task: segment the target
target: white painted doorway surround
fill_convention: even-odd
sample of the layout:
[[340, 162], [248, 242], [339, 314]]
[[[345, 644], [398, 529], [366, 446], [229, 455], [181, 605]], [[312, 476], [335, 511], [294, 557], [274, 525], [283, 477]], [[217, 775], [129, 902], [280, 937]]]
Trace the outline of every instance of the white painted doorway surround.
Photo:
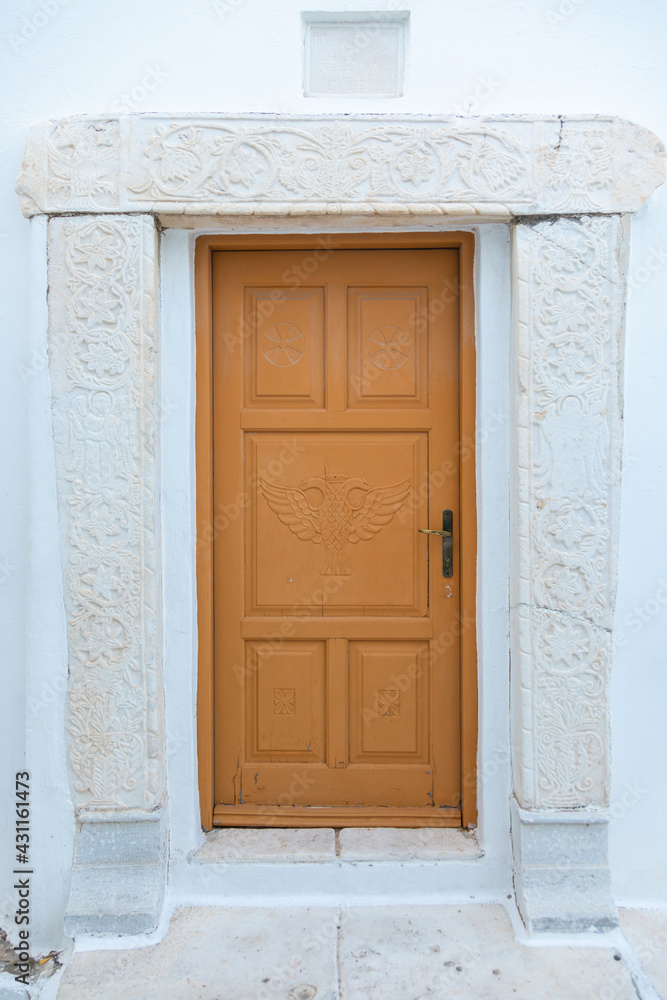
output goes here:
[[[477, 233], [479, 500], [480, 841], [488, 856], [510, 854], [510, 829], [517, 903], [528, 929], [574, 931], [615, 925], [608, 870], [609, 696], [621, 464], [621, 372], [629, 217], [664, 179], [664, 149], [652, 133], [618, 119], [509, 116], [488, 119], [399, 117], [147, 116], [76, 118], [31, 129], [18, 190], [25, 215], [47, 218], [49, 359], [70, 677], [65, 705], [46, 735], [30, 733], [32, 760], [59, 752], [53, 732], [65, 733], [76, 833], [67, 921], [70, 932], [134, 932], [154, 929], [164, 900], [170, 837], [174, 879], [187, 882], [185, 856], [198, 844], [195, 733], [193, 469], [192, 241], [195, 232], [302, 232], [469, 228]], [[511, 653], [510, 736], [512, 790], [498, 782], [492, 754], [503, 752], [503, 694]], [[170, 619], [191, 615], [189, 630], [171, 629]], [[504, 415], [498, 439], [489, 432], [495, 411]], [[509, 520], [498, 509], [509, 480]]]

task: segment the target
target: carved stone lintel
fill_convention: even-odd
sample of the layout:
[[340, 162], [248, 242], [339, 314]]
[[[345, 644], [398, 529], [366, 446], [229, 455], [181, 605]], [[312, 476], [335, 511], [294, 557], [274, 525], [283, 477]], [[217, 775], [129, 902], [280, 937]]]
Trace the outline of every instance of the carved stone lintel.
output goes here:
[[17, 187], [24, 214], [114, 211], [178, 214], [285, 215], [323, 213], [453, 215], [461, 217], [499, 217], [588, 212], [611, 213], [635, 211], [665, 176], [665, 148], [649, 130], [619, 119], [600, 116], [562, 118], [557, 116], [437, 117], [368, 115], [343, 117], [223, 115], [172, 116], [141, 114], [109, 118], [80, 117], [33, 127], [29, 134], [23, 168]]
[[73, 801], [79, 810], [154, 810], [164, 799], [164, 761], [161, 676], [159, 573], [157, 541], [156, 427], [157, 247], [155, 225], [150, 217], [101, 216], [52, 219], [49, 225], [49, 358], [52, 381], [59, 509], [68, 631], [70, 681], [68, 729]]

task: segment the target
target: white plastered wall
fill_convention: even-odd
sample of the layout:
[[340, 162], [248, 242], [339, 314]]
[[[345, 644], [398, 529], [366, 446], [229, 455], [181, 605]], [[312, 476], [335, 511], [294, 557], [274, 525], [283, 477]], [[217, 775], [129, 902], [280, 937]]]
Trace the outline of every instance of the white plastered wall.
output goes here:
[[[144, 0], [119, 0], [107, 6], [53, 0], [46, 15], [38, 0], [5, 0], [0, 16], [1, 82], [4, 104], [1, 146], [0, 297], [3, 303], [3, 364], [0, 368], [4, 484], [0, 504], [0, 607], [3, 641], [3, 694], [0, 723], [0, 841], [4, 858], [12, 843], [9, 783], [24, 760], [25, 651], [31, 644], [38, 671], [29, 681], [56, 683], [66, 669], [60, 574], [40, 566], [42, 588], [27, 601], [30, 496], [26, 455], [34, 447], [40, 504], [55, 525], [55, 494], [46, 457], [50, 447], [44, 333], [29, 337], [31, 309], [41, 294], [31, 281], [29, 224], [21, 217], [12, 186], [20, 168], [27, 127], [37, 121], [93, 111], [195, 110], [316, 112], [337, 111], [610, 113], [641, 123], [663, 138], [667, 135], [663, 41], [667, 11], [660, 0], [609, 4], [602, 0], [542, 0], [529, 6], [516, 0], [486, 0], [449, 6], [438, 0], [417, 0], [399, 5], [411, 9], [410, 46], [405, 96], [397, 100], [331, 100], [302, 98], [300, 88], [301, 7], [297, 0]], [[667, 874], [660, 832], [667, 824], [664, 767], [667, 751], [664, 708], [667, 703], [667, 616], [662, 602], [664, 511], [667, 498], [667, 466], [662, 458], [667, 417], [667, 280], [667, 190], [659, 189], [633, 219], [625, 354], [624, 459], [616, 650], [612, 673], [612, 791], [611, 866], [618, 898], [667, 899]], [[66, 892], [60, 877], [69, 853], [66, 817], [56, 820], [44, 809], [38, 842], [44, 904], [49, 911]], [[393, 4], [366, 0], [328, 0], [327, 9], [387, 9]], [[0, 901], [12, 899], [10, 875], [0, 872]], [[61, 624], [52, 643], [42, 628], [45, 620]], [[65, 781], [61, 772], [39, 777], [39, 785]], [[49, 653], [47, 658], [34, 643], [37, 634]], [[43, 417], [28, 425], [28, 410]]]

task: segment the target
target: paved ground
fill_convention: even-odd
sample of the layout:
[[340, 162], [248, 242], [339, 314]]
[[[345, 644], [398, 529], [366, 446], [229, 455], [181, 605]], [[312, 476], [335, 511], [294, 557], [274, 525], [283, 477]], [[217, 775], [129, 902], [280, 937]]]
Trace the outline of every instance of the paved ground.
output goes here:
[[667, 910], [621, 909], [619, 913], [621, 928], [629, 944], [635, 952], [644, 973], [646, 974], [661, 1000], [667, 1000]]
[[640, 969], [636, 991], [628, 964], [615, 948], [528, 946], [517, 941], [505, 908], [496, 905], [349, 908], [341, 911], [330, 908], [233, 909], [206, 907], [177, 910], [166, 936], [157, 946], [121, 951], [88, 951], [74, 954], [61, 982], [57, 1000], [254, 1000], [500, 1000], [653, 1000], [658, 996], [667, 998], [667, 913], [663, 911], [622, 911], [622, 926], [658, 990], [652, 995]]

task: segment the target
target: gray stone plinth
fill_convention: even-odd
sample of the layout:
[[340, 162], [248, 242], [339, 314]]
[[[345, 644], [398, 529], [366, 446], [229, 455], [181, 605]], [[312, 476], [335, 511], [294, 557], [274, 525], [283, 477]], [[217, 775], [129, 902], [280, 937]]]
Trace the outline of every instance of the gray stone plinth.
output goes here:
[[607, 931], [617, 926], [618, 918], [611, 894], [607, 846], [608, 827], [605, 814], [588, 810], [570, 811], [523, 811], [514, 800], [512, 810], [512, 835], [515, 866], [515, 886], [517, 903], [527, 930], [537, 933]]
[[67, 933], [123, 933], [132, 934], [150, 932], [156, 928], [161, 912], [166, 884], [167, 850], [166, 810], [164, 808], [148, 814], [110, 815], [103, 820], [98, 819], [81, 822], [77, 835], [69, 902], [65, 921]]

